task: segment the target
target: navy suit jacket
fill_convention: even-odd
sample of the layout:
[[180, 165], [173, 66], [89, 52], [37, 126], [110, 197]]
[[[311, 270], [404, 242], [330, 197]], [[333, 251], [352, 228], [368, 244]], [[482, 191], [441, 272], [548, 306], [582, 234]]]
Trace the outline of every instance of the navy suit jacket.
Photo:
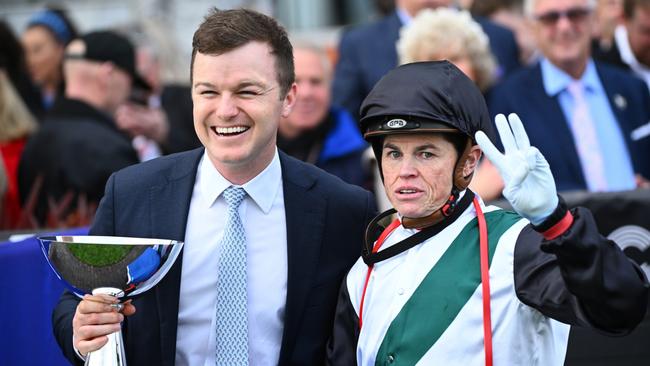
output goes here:
[[[284, 327], [279, 365], [316, 365], [324, 362], [326, 343], [331, 333], [338, 290], [345, 274], [360, 255], [366, 225], [375, 213], [374, 201], [370, 193], [356, 186], [349, 185], [317, 168], [280, 153], [286, 214], [288, 263], [288, 277]], [[205, 149], [198, 149], [172, 155], [127, 168], [111, 176], [91, 230], [92, 235], [112, 235], [138, 237], [153, 237], [184, 240], [188, 214], [198, 163]], [[133, 301], [138, 312], [125, 320], [123, 331], [128, 365], [174, 365], [182, 258], [178, 258], [171, 270], [157, 286]], [[53, 314], [53, 328], [58, 342], [69, 360], [79, 363], [72, 348], [72, 320], [78, 299], [69, 293], [64, 293]]]
[[[549, 97], [544, 90], [540, 63], [520, 70], [495, 87], [490, 93], [488, 105], [491, 115], [517, 113], [522, 120], [532, 145], [537, 147], [548, 161], [558, 190], [562, 191], [587, 189], [571, 130], [558, 101], [558, 96]], [[631, 138], [631, 132], [636, 128], [650, 122], [650, 98], [646, 85], [641, 81], [614, 67], [596, 63], [596, 69], [622, 133], [632, 160], [634, 171], [641, 174], [646, 178], [650, 177], [650, 136], [634, 142]]]
[[[393, 13], [374, 22], [357, 27], [344, 33], [339, 43], [338, 60], [335, 71], [332, 89], [333, 104], [344, 107], [358, 120], [360, 104], [379, 79], [398, 64], [396, 45], [402, 24], [397, 12]], [[474, 19], [479, 23], [490, 40], [491, 49], [496, 58], [502, 73], [506, 74], [519, 67], [519, 50], [512, 32], [484, 18]]]

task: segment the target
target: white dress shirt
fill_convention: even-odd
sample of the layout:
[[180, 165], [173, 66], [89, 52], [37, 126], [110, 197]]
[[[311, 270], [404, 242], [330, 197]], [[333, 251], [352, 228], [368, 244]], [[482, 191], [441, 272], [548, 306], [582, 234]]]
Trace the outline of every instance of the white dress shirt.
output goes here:
[[639, 62], [633, 52], [630, 45], [627, 30], [624, 25], [618, 25], [615, 30], [615, 41], [619, 50], [620, 56], [623, 62], [625, 62], [638, 77], [645, 81], [650, 89], [650, 67]]
[[[247, 250], [247, 269], [248, 343], [250, 365], [278, 365], [284, 322], [287, 282], [287, 243], [285, 211], [281, 168], [277, 148], [272, 162], [257, 176], [242, 186], [248, 194], [238, 209], [245, 231]], [[176, 365], [215, 365], [216, 333], [215, 322], [220, 244], [227, 218], [227, 204], [221, 193], [231, 185], [215, 168], [205, 153], [199, 164], [189, 210], [183, 255], [176, 348]]]

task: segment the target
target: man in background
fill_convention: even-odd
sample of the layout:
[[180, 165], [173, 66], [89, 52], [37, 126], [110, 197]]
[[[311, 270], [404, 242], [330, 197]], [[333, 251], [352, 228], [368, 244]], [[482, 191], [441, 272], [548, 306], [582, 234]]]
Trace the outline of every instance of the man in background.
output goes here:
[[614, 32], [614, 42], [610, 48], [598, 47], [594, 48], [594, 58], [601, 61], [610, 63], [632, 71], [638, 77], [645, 81], [650, 89], [650, 0], [625, 0], [623, 4], [623, 24], [617, 26]]
[[366, 145], [352, 117], [347, 111], [331, 105], [331, 66], [325, 51], [315, 46], [305, 44], [294, 46], [294, 60], [297, 89], [295, 106], [288, 116], [280, 120], [278, 139], [278, 147], [285, 152], [294, 157], [317, 166], [349, 183], [364, 186], [366, 177], [361, 158]]
[[628, 190], [644, 184], [646, 178], [650, 176], [650, 139], [633, 133], [637, 128], [647, 123], [650, 118], [650, 98], [647, 87], [639, 80], [620, 70], [592, 61], [590, 46], [595, 2], [591, 0], [528, 0], [525, 4], [525, 12], [532, 20], [534, 33], [543, 56], [539, 63], [521, 70], [493, 89], [490, 97], [489, 110], [492, 115], [503, 113], [517, 113], [524, 123], [532, 144], [536, 146], [548, 160], [559, 191], [577, 190], [600, 191], [615, 191]]
[[[126, 38], [111, 31], [98, 31], [87, 34], [71, 42], [66, 49], [64, 65], [66, 87], [64, 96], [58, 98], [47, 115], [41, 129], [27, 142], [19, 167], [19, 189], [23, 206], [33, 194], [34, 212], [36, 220], [47, 226], [57, 225], [56, 221], [67, 221], [78, 205], [96, 207], [103, 193], [103, 188], [109, 176], [115, 171], [138, 162], [138, 158], [128, 136], [121, 132], [115, 124], [114, 115], [118, 107], [128, 99], [133, 83], [142, 88], [149, 87], [138, 75], [135, 68], [135, 55], [133, 46]], [[88, 224], [73, 221], [69, 224]]]
[[140, 36], [138, 42], [139, 44], [136, 51], [137, 67], [138, 71], [151, 87], [151, 91], [143, 90], [135, 90], [128, 102], [123, 104], [118, 110], [116, 120], [118, 126], [132, 136], [134, 148], [138, 151], [141, 162], [161, 155], [194, 149], [201, 146], [193, 127], [192, 118], [192, 103], [190, 86], [179, 83], [166, 83], [163, 79], [163, 60], [161, 48], [153, 36]]

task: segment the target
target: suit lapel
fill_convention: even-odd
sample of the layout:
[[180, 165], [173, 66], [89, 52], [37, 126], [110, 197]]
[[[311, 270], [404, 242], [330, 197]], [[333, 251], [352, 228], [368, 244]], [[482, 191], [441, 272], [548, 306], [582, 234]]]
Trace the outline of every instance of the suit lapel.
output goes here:
[[326, 209], [326, 199], [319, 195], [312, 188], [317, 181], [298, 162], [280, 152], [280, 157], [282, 168], [287, 234], [288, 271], [287, 292], [284, 327], [279, 365], [289, 363], [301, 322], [305, 305], [317, 266], [319, 254], [322, 242]]
[[596, 69], [602, 85], [605, 90], [610, 107], [614, 114], [618, 125], [624, 138], [625, 143], [629, 152], [631, 145], [630, 134], [633, 131], [629, 123], [635, 119], [625, 115], [628, 108], [628, 102], [625, 96], [625, 92], [620, 87], [621, 83], [611, 77], [611, 73], [608, 73], [600, 67], [598, 63], [596, 63]]
[[[151, 187], [149, 199], [151, 210], [151, 219], [152, 237], [171, 239], [184, 241], [189, 208], [199, 160], [205, 150], [197, 149], [177, 160], [159, 186]], [[164, 365], [173, 365], [175, 358], [176, 338], [182, 261], [183, 251], [175, 263], [162, 281], [156, 286], [155, 291], [159, 317], [162, 357]]]

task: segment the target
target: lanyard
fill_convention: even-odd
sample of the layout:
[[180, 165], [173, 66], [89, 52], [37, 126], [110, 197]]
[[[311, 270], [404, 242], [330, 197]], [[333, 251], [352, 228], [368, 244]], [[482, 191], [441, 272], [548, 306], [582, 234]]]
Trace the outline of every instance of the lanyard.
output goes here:
[[[473, 198], [473, 204], [477, 214], [479, 233], [480, 267], [481, 275], [483, 311], [484, 346], [486, 366], [492, 366], [493, 362], [492, 345], [491, 315], [490, 302], [489, 269], [488, 244], [487, 228], [484, 214], [477, 199]], [[395, 219], [381, 234], [375, 243], [372, 249], [372, 253], [377, 253], [388, 236], [401, 224], [399, 219]], [[371, 274], [374, 267], [374, 263], [370, 263], [368, 267], [364, 283], [359, 310], [359, 328], [361, 329], [363, 322], [363, 311], [366, 292]]]

